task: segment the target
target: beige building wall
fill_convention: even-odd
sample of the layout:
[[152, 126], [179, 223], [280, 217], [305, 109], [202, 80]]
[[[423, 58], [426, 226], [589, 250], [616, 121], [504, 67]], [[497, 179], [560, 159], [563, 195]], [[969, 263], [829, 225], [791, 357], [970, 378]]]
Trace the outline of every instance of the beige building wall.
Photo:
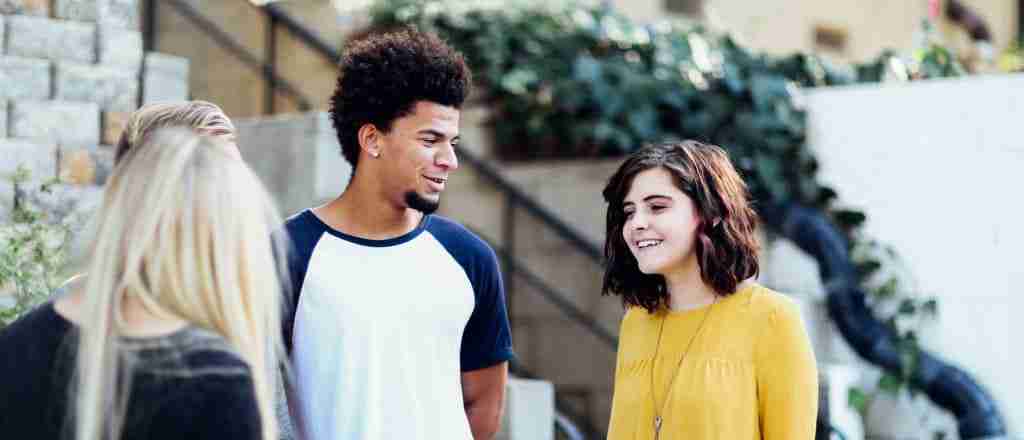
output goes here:
[[[915, 33], [920, 27], [921, 19], [927, 15], [927, 0], [900, 1], [882, 0], [841, 1], [833, 0], [768, 0], [760, 1], [738, 0], [706, 0], [706, 12], [713, 25], [734, 34], [747, 46], [777, 54], [815, 50], [814, 29], [819, 25], [844, 31], [847, 38], [845, 50], [838, 55], [853, 61], [873, 59], [885, 48], [906, 49], [913, 47]], [[1012, 0], [964, 0], [964, 4], [971, 8], [985, 20], [993, 34], [994, 46], [999, 50], [1005, 48], [1017, 35], [1017, 2]], [[615, 7], [635, 19], [642, 21], [654, 21], [666, 15], [665, 0], [611, 0]], [[939, 25], [945, 40], [955, 47], [967, 48], [967, 37], [960, 28], [944, 21]]]
[[[706, 11], [712, 25], [727, 31], [751, 48], [777, 54], [816, 50], [814, 29], [821, 25], [846, 35], [844, 51], [825, 51], [842, 59], [857, 61], [873, 59], [885, 48], [911, 49], [922, 18], [926, 15], [927, 1], [864, 0], [855, 2], [804, 0], [707, 0]], [[155, 50], [189, 58], [192, 63], [190, 83], [193, 97], [217, 102], [233, 117], [259, 116], [268, 112], [265, 96], [265, 84], [257, 70], [245, 64], [188, 21], [168, 3], [158, 2], [158, 14]], [[280, 76], [289, 81], [309, 99], [314, 109], [326, 109], [336, 79], [335, 66], [305, 46], [280, 27], [277, 34], [277, 66]], [[276, 3], [316, 32], [329, 43], [338, 47], [346, 35], [367, 21], [363, 12], [369, 0], [283, 0]], [[244, 1], [188, 1], [238, 41], [257, 58], [264, 59], [267, 41], [268, 21], [257, 8]], [[1017, 2], [1013, 0], [971, 0], [965, 2], [985, 19], [992, 31], [996, 50], [1004, 48], [1016, 35]], [[649, 22], [665, 17], [665, 0], [611, 0], [612, 6], [638, 21]], [[941, 22], [940, 27], [944, 39], [954, 47], [966, 50], [970, 48], [965, 32], [949, 23]], [[286, 94], [277, 93], [273, 113], [298, 111], [297, 102]], [[336, 3], [346, 11], [357, 11], [346, 17], [339, 17]]]
[[[266, 85], [259, 70], [248, 65], [204, 33], [171, 5], [164, 2], [157, 2], [156, 41], [155, 50], [189, 58], [192, 64], [190, 83], [193, 98], [208, 100], [220, 104], [231, 117], [251, 117], [268, 113], [265, 95]], [[277, 65], [278, 75], [288, 81], [310, 100], [313, 109], [326, 109], [336, 76], [335, 66], [294, 38], [284, 27], [278, 25], [276, 37]], [[259, 60], [265, 59], [269, 21], [258, 9], [245, 1], [188, 1]], [[339, 45], [343, 37], [352, 27], [351, 22], [340, 21], [330, 0], [295, 0], [278, 3], [303, 23], [311, 27], [330, 44]], [[277, 93], [274, 102], [274, 113], [298, 111], [298, 102], [285, 93]]]

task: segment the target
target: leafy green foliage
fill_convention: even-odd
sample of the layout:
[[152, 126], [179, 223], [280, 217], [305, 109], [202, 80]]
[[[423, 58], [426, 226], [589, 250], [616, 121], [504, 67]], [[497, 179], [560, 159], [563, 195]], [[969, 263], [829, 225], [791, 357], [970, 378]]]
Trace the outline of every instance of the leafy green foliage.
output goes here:
[[862, 390], [858, 388], [850, 388], [848, 391], [848, 395], [847, 399], [850, 406], [860, 414], [866, 414], [869, 403], [871, 397]]
[[[695, 24], [671, 22], [641, 27], [613, 9], [601, 6], [507, 2], [490, 6], [460, 1], [381, 0], [371, 11], [376, 28], [412, 25], [439, 33], [465, 53], [482, 87], [483, 99], [494, 106], [494, 128], [501, 155], [507, 159], [577, 158], [625, 155], [653, 141], [690, 138], [716, 143], [729, 150], [758, 200], [796, 200], [822, 208], [835, 198], [835, 192], [816, 181], [817, 162], [805, 146], [806, 116], [799, 99], [799, 88], [881, 80], [898, 57], [887, 52], [874, 63], [861, 67], [839, 66], [813, 55], [799, 54], [781, 58], [752, 53], [727, 36], [712, 33]], [[954, 75], [958, 65], [945, 49], [937, 47], [919, 54], [920, 62], [910, 63], [901, 70], [915, 72], [913, 78]], [[859, 222], [845, 217], [836, 219], [847, 230]]]
[[[947, 48], [930, 44], [908, 58], [888, 50], [870, 63], [852, 66], [839, 65], [809, 54], [774, 57], [751, 52], [726, 35], [715, 34], [693, 23], [667, 22], [649, 26], [638, 25], [608, 7], [577, 4], [526, 2], [469, 2], [454, 0], [381, 0], [372, 8], [373, 25], [378, 29], [411, 25], [437, 33], [464, 52], [482, 89], [482, 99], [494, 109], [493, 129], [504, 159], [582, 158], [625, 155], [653, 141], [690, 138], [710, 142], [726, 148], [759, 202], [796, 201], [825, 211], [846, 235], [878, 318], [895, 329], [904, 359], [902, 371], [884, 376], [878, 387], [884, 390], [898, 389], [908, 383], [919, 352], [914, 325], [904, 325], [909, 318], [934, 315], [937, 307], [934, 299], [911, 296], [901, 284], [901, 276], [884, 269], [896, 253], [867, 238], [860, 228], [868, 217], [861, 211], [837, 207], [838, 193], [817, 180], [818, 162], [806, 144], [806, 114], [801, 102], [800, 88], [887, 81], [903, 81], [964, 75], [964, 70]], [[867, 407], [867, 395], [850, 395], [850, 404]]]
[[[0, 327], [5, 326], [47, 299], [60, 284], [68, 261], [68, 244], [70, 237], [70, 228], [62, 222], [52, 221], [46, 213], [29, 203], [30, 192], [24, 188], [31, 178], [25, 167], [20, 167], [11, 179], [15, 189], [15, 198], [9, 212], [9, 220], [0, 226], [0, 291], [14, 299], [13, 307], [0, 308]], [[37, 190], [42, 193], [49, 193], [55, 180], [42, 183]]]

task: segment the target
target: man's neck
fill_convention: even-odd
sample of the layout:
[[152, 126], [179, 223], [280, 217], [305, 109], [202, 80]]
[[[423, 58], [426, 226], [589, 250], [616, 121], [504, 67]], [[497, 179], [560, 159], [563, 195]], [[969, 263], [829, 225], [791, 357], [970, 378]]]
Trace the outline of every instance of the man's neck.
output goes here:
[[314, 214], [332, 228], [353, 236], [375, 240], [380, 240], [398, 237], [410, 232], [415, 229], [423, 218], [423, 214], [381, 196], [379, 192], [353, 181], [342, 195], [328, 203], [313, 209]]

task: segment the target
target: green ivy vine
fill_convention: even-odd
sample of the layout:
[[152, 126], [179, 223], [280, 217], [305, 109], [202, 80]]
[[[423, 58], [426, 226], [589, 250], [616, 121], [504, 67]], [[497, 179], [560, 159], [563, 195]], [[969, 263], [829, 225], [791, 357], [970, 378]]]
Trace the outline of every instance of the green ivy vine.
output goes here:
[[23, 166], [19, 166], [9, 179], [14, 191], [14, 196], [9, 206], [3, 206], [6, 218], [0, 228], [0, 294], [13, 299], [13, 304], [8, 307], [0, 307], [0, 329], [49, 298], [56, 288], [63, 282], [69, 259], [68, 253], [71, 237], [71, 228], [64, 222], [55, 220], [46, 211], [31, 203], [35, 195], [50, 193], [57, 180], [51, 179], [34, 188], [30, 184], [30, 172]]
[[[965, 71], [947, 49], [934, 45], [922, 48], [907, 58], [889, 50], [870, 63], [843, 66], [808, 53], [779, 57], [751, 52], [729, 36], [712, 32], [698, 24], [672, 21], [640, 26], [608, 6], [513, 1], [480, 3], [455, 0], [379, 0], [371, 9], [372, 25], [376, 30], [410, 25], [437, 33], [464, 52], [477, 77], [478, 97], [493, 108], [495, 138], [499, 140], [499, 155], [506, 160], [611, 157], [624, 155], [654, 140], [690, 138], [705, 140], [726, 148], [748, 183], [756, 201], [794, 200], [827, 212], [846, 235], [875, 314], [897, 332], [904, 360], [900, 374], [883, 374], [877, 389], [894, 392], [906, 387], [917, 360], [919, 322], [937, 314], [936, 300], [909, 291], [902, 281], [907, 274], [883, 269], [899, 259], [893, 250], [867, 236], [861, 227], [867, 215], [839, 202], [837, 192], [818, 180], [819, 161], [806, 145], [806, 115], [798, 92], [802, 88], [885, 81], [903, 81], [963, 75]], [[871, 396], [857, 389], [850, 394], [850, 403], [863, 413]]]

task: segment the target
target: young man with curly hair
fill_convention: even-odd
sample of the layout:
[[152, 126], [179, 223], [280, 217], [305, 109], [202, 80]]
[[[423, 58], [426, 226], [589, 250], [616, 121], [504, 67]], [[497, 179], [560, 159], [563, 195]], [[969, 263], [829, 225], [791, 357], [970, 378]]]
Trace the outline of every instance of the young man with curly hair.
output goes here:
[[334, 200], [291, 217], [285, 225], [294, 247], [289, 259], [294, 312], [286, 324], [285, 337], [294, 368], [295, 414], [308, 440], [346, 439], [461, 440], [492, 438], [499, 427], [508, 362], [513, 355], [501, 277], [493, 250], [461, 225], [434, 214], [450, 174], [456, 170], [460, 109], [470, 89], [471, 75], [461, 55], [433, 35], [407, 30], [368, 36], [350, 44], [344, 54], [330, 111], [344, 157], [353, 166], [353, 176], [346, 190]]

